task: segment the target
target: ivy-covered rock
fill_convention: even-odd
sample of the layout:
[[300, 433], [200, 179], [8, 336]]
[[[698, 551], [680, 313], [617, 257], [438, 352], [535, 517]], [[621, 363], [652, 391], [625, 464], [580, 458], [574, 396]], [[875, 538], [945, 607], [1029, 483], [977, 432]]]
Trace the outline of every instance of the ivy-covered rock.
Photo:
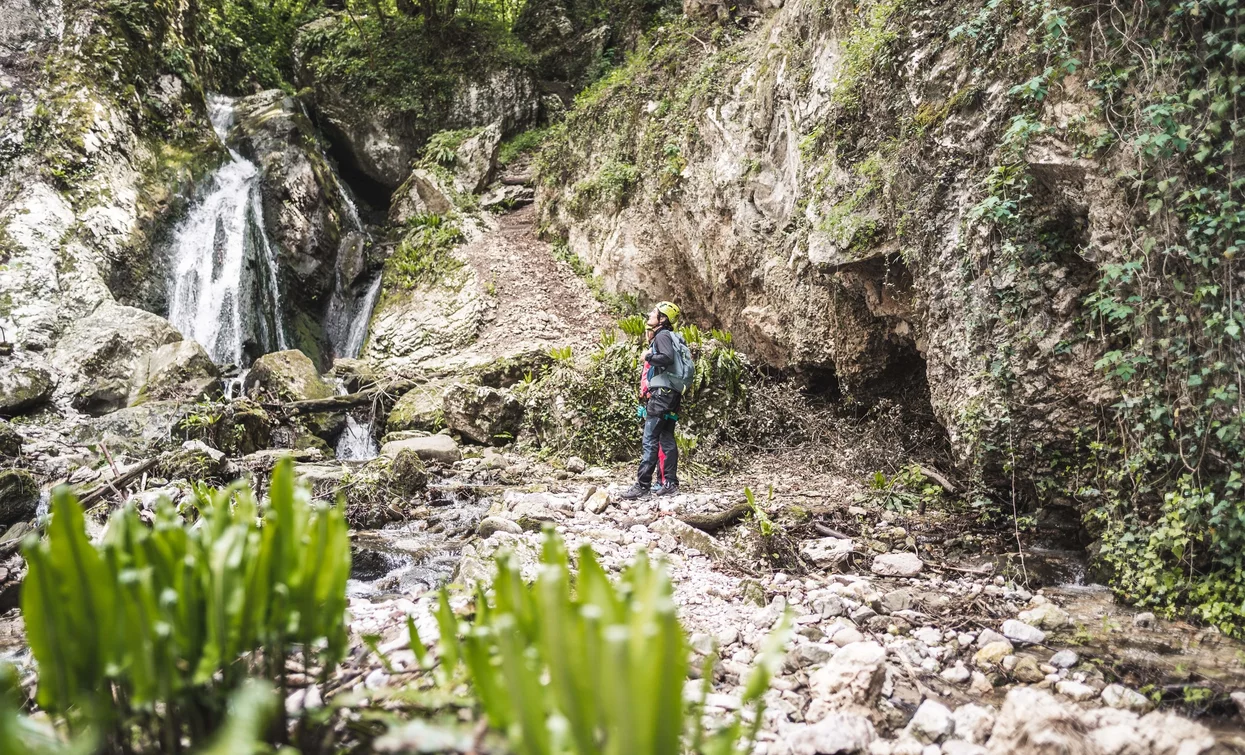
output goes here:
[[320, 375], [311, 359], [299, 350], [287, 350], [263, 355], [254, 362], [244, 382], [244, 391], [248, 397], [265, 401], [282, 402], [327, 398], [335, 395], [335, 391]]
[[442, 410], [446, 426], [452, 431], [476, 443], [487, 445], [505, 445], [516, 438], [520, 429], [524, 414], [524, 405], [508, 393], [486, 386], [477, 386], [455, 383], [447, 388], [442, 398]]
[[30, 519], [34, 516], [38, 505], [40, 493], [38, 484], [29, 472], [19, 469], [0, 470], [0, 526], [5, 526]]

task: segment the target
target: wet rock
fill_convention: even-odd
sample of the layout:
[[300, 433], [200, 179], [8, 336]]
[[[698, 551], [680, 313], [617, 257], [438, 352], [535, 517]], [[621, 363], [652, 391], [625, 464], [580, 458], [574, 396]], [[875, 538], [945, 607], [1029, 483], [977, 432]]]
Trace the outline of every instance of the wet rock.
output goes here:
[[520, 428], [524, 412], [523, 405], [509, 394], [487, 386], [474, 386], [458, 383], [449, 386], [444, 395], [442, 408], [447, 428], [477, 443], [488, 445], [504, 445], [515, 438]]
[[523, 532], [522, 527], [514, 521], [504, 517], [498, 516], [489, 516], [481, 520], [477, 528], [477, 534], [481, 539], [486, 539], [496, 532], [503, 532], [517, 535]]
[[417, 451], [408, 448], [400, 450], [393, 456], [389, 466], [389, 487], [399, 494], [409, 497], [417, 495], [425, 490], [429, 481], [429, 475], [422, 459]]
[[1015, 643], [1028, 644], [1039, 644], [1045, 642], [1045, 633], [1033, 626], [1014, 619], [1005, 620], [1002, 626], [1003, 635], [1009, 640]]
[[974, 744], [985, 744], [990, 736], [995, 724], [995, 713], [992, 708], [972, 703], [958, 707], [952, 714], [955, 736], [959, 739]]
[[845, 712], [831, 712], [819, 722], [811, 725], [798, 725], [790, 730], [786, 736], [786, 742], [793, 755], [849, 755], [866, 752], [870, 745], [877, 738], [873, 724], [865, 717]]
[[0, 470], [0, 525], [9, 525], [30, 519], [34, 516], [38, 505], [40, 493], [39, 487], [33, 476], [27, 471], [19, 469]]
[[452, 464], [461, 459], [461, 452], [456, 442], [447, 435], [439, 434], [387, 442], [381, 447], [381, 455], [394, 457], [404, 450], [413, 451], [420, 459], [444, 464]]
[[1071, 650], [1064, 649], [1057, 652], [1051, 657], [1049, 661], [1052, 666], [1063, 669], [1072, 668], [1078, 663], [1079, 657], [1077, 653]]
[[914, 576], [922, 571], [924, 564], [915, 554], [906, 552], [899, 553], [888, 553], [877, 556], [874, 560], [871, 567], [872, 572], [881, 576], [907, 577]]
[[6, 458], [13, 459], [20, 456], [23, 443], [22, 436], [13, 428], [11, 424], [3, 420], [0, 420], [0, 458]]
[[868, 706], [876, 702], [885, 678], [885, 649], [876, 642], [855, 642], [839, 649], [831, 660], [811, 674], [809, 684], [815, 697], [827, 703], [854, 703]]
[[454, 189], [463, 194], [476, 194], [484, 190], [491, 180], [494, 173], [502, 135], [500, 120], [485, 127], [461, 142], [456, 151], [456, 158], [453, 174]]
[[75, 408], [84, 413], [97, 416], [126, 407], [134, 390], [132, 384], [140, 362], [162, 346], [182, 341], [182, 335], [164, 318], [146, 311], [106, 301], [88, 316], [77, 321], [64, 335], [50, 356], [52, 367], [63, 377], [56, 389], [57, 394], [67, 397]]
[[1104, 703], [1113, 708], [1133, 711], [1139, 713], [1146, 713], [1153, 705], [1149, 698], [1137, 691], [1119, 684], [1111, 684], [1102, 690], [1101, 696]]
[[828, 568], [836, 566], [846, 561], [854, 550], [853, 540], [845, 538], [826, 537], [818, 539], [802, 541], [799, 548], [801, 556], [810, 561], [819, 567]]
[[928, 744], [938, 743], [953, 733], [955, 726], [951, 711], [944, 705], [932, 699], [925, 699], [916, 711], [905, 730], [910, 735], [919, 740]]
[[1000, 664], [1004, 658], [1012, 654], [1014, 649], [1010, 642], [1003, 640], [990, 643], [978, 650], [974, 656], [973, 661], [974, 665], [981, 667], [986, 667]]
[[199, 343], [189, 340], [184, 340], [162, 346], [139, 360], [133, 380], [129, 404], [133, 405], [155, 400], [175, 400], [196, 401], [202, 398], [220, 394], [220, 371]]
[[22, 414], [41, 405], [51, 398], [54, 387], [51, 376], [47, 370], [31, 363], [0, 363], [0, 416], [10, 417]]
[[244, 391], [247, 396], [255, 399], [278, 402], [331, 398], [337, 392], [321, 378], [313, 362], [302, 351], [292, 349], [263, 355], [255, 360], [244, 382]]
[[1018, 619], [1023, 622], [1039, 629], [1050, 630], [1058, 629], [1070, 623], [1070, 618], [1068, 614], [1053, 603], [1046, 602], [1018, 614]]

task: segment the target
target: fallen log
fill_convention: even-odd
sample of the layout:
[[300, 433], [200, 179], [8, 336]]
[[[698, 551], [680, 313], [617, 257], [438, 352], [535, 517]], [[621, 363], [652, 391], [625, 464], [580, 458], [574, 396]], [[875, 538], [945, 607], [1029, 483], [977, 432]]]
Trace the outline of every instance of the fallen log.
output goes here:
[[402, 379], [375, 386], [359, 392], [321, 399], [309, 399], [284, 403], [267, 403], [261, 404], [265, 409], [271, 411], [279, 411], [291, 414], [333, 413], [372, 403], [379, 398], [395, 400], [422, 382], [408, 379]]
[[80, 505], [85, 509], [90, 507], [102, 499], [110, 492], [119, 492], [130, 483], [155, 467], [159, 460], [159, 457], [153, 457], [140, 462], [124, 473], [115, 478], [108, 480], [80, 497]]
[[746, 503], [738, 503], [726, 510], [707, 514], [691, 514], [678, 517], [681, 521], [695, 528], [711, 534], [742, 519], [751, 512], [751, 506]]
[[926, 466], [918, 464], [917, 467], [921, 474], [930, 479], [938, 483], [947, 493], [952, 494], [958, 493], [958, 487], [938, 471]]

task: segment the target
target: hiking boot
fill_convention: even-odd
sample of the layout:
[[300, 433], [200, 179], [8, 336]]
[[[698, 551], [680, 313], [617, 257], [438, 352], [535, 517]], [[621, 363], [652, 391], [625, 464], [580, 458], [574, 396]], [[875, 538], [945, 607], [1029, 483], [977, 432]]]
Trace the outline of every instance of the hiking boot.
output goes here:
[[660, 497], [677, 495], [679, 491], [679, 486], [677, 482], [673, 482], [663, 486], [657, 491], [656, 495]]
[[647, 498], [650, 493], [649, 486], [637, 483], [626, 490], [619, 494], [619, 498], [625, 500], [637, 500]]

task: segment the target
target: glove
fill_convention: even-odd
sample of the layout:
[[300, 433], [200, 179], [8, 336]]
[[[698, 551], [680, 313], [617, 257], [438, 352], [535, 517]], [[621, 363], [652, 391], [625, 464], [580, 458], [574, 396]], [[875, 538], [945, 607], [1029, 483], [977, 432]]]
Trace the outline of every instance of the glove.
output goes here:
[[643, 405], [639, 405], [641, 406], [637, 406], [636, 413], [637, 417], [644, 420], [647, 416], [647, 408]]

